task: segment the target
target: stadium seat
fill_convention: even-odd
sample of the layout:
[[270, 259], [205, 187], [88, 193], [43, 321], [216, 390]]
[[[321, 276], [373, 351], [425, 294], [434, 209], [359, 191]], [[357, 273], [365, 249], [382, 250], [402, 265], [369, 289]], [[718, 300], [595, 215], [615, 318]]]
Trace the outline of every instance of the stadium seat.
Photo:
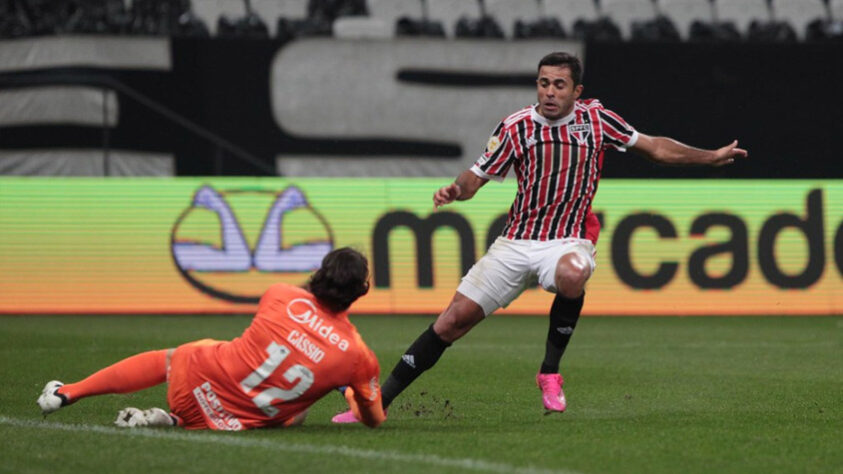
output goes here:
[[338, 18], [334, 21], [332, 26], [333, 36], [337, 38], [352, 39], [388, 39], [394, 36], [395, 29], [393, 25], [388, 23], [383, 19], [364, 16], [347, 16]]
[[478, 18], [462, 17], [457, 22], [455, 32], [455, 36], [459, 38], [481, 38], [504, 39], [505, 35], [499, 24], [493, 16], [486, 15]]
[[718, 0], [715, 4], [719, 21], [729, 21], [733, 22], [742, 36], [746, 37], [748, 33], [750, 23], [754, 20], [765, 21], [770, 21], [770, 13], [766, 4], [766, 0]]
[[654, 42], [678, 42], [682, 39], [676, 26], [671, 19], [663, 15], [659, 15], [654, 18], [649, 20], [637, 20], [632, 22], [632, 27], [631, 38], [633, 41]]
[[369, 15], [373, 18], [379, 19], [385, 22], [394, 29], [399, 19], [404, 18], [409, 18], [413, 20], [419, 20], [423, 17], [422, 4], [422, 0], [367, 0], [367, 7], [369, 11]]
[[456, 24], [459, 19], [465, 17], [473, 19], [479, 18], [481, 14], [478, 1], [476, 0], [427, 0], [429, 19], [436, 21], [440, 21], [444, 27], [447, 38], [455, 38]]
[[689, 41], [721, 43], [726, 42], [740, 42], [744, 40], [744, 35], [742, 35], [733, 21], [720, 21], [716, 22], [710, 21], [695, 21], [691, 24]]
[[789, 22], [794, 28], [799, 38], [804, 39], [808, 24], [812, 21], [821, 18], [825, 18], [826, 14], [822, 0], [773, 0], [773, 7], [776, 19]]
[[307, 17], [307, 0], [251, 0], [251, 4], [252, 10], [262, 18], [270, 28], [270, 34], [274, 37], [277, 33], [277, 20], [281, 17], [292, 19], [302, 19]]
[[843, 0], [830, 0], [830, 7], [833, 20], [839, 21], [843, 21]]
[[269, 38], [269, 29], [265, 21], [253, 12], [251, 12], [239, 18], [232, 18], [226, 15], [221, 16], [218, 21], [217, 28], [217, 36], [222, 37], [261, 38]]
[[659, 6], [662, 13], [673, 21], [674, 24], [677, 28], [682, 39], [687, 40], [690, 36], [690, 30], [691, 24], [695, 21], [702, 21], [709, 22], [713, 19], [711, 5], [709, 0], [660, 0]]
[[750, 23], [747, 40], [751, 42], [774, 43], [794, 43], [799, 40], [794, 28], [789, 22], [776, 20], [774, 21], [754, 20]]
[[537, 20], [529, 21], [516, 20], [513, 37], [517, 39], [538, 38], [566, 38], [568, 35], [561, 23], [557, 18], [547, 17], [542, 17]]
[[629, 39], [631, 36], [632, 23], [636, 21], [640, 22], [655, 19], [656, 13], [652, 0], [601, 0], [602, 9], [602, 13], [612, 19], [619, 28], [624, 39]]
[[444, 27], [440, 21], [427, 20], [423, 19], [415, 19], [408, 17], [399, 18], [395, 26], [395, 35], [404, 37], [421, 36], [443, 38], [445, 37]]
[[593, 21], [580, 19], [574, 22], [572, 37], [581, 41], [600, 42], [619, 42], [623, 41], [621, 30], [612, 19], [604, 15]]
[[545, 15], [549, 17], [556, 18], [561, 22], [566, 31], [571, 32], [574, 30], [574, 25], [577, 20], [595, 21], [599, 17], [594, 0], [545, 0]]
[[192, 0], [192, 8], [194, 13], [207, 25], [211, 35], [216, 35], [218, 30], [218, 24], [220, 17], [225, 16], [232, 22], [236, 19], [244, 17], [246, 13], [244, 1], [238, 0]]
[[486, 13], [496, 19], [507, 38], [514, 38], [514, 23], [519, 20], [523, 22], [535, 22], [541, 15], [539, 7], [539, 1], [535, 0], [485, 0]]

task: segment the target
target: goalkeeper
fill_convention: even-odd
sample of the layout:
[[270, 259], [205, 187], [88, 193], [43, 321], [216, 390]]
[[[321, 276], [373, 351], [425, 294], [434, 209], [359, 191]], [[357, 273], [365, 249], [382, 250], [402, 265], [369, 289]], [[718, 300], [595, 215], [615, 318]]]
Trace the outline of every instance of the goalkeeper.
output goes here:
[[261, 299], [257, 313], [243, 335], [231, 341], [201, 340], [185, 344], [173, 349], [156, 350], [135, 355], [109, 366], [76, 383], [64, 384], [55, 380], [47, 383], [37, 402], [45, 415], [89, 396], [116, 393], [130, 393], [168, 382], [167, 398], [170, 410], [126, 408], [120, 412], [115, 423], [119, 426], [180, 426], [189, 429], [239, 430], [266, 427], [284, 427], [303, 423], [309, 406], [329, 392], [341, 386], [351, 387], [344, 393], [356, 416], [369, 427], [377, 427], [384, 419], [379, 384], [379, 365], [373, 352], [368, 348], [347, 316], [347, 309], [357, 299], [368, 292], [368, 264], [363, 254], [349, 248], [341, 248], [328, 253], [304, 290], [284, 283], [271, 286]]

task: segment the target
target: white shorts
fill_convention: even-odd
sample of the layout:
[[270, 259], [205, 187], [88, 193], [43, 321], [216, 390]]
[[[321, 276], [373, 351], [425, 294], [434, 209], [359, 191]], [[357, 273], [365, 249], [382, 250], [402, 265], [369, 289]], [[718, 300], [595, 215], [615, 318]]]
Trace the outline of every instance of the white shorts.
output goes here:
[[483, 308], [485, 315], [489, 315], [498, 308], [507, 306], [527, 288], [537, 282], [547, 291], [556, 293], [555, 276], [557, 263], [562, 256], [569, 253], [577, 253], [587, 260], [593, 273], [596, 266], [594, 259], [595, 250], [591, 240], [572, 238], [546, 241], [524, 240], [510, 240], [503, 237], [498, 237], [483, 257], [477, 261], [462, 279], [457, 291], [475, 302]]

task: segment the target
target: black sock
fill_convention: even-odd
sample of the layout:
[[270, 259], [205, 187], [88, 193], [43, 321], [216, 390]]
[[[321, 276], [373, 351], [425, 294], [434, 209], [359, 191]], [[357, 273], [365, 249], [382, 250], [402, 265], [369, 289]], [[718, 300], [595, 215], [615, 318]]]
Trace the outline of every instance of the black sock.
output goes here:
[[559, 294], [555, 296], [549, 315], [549, 326], [546, 344], [546, 350], [544, 360], [540, 368], [540, 373], [558, 373], [560, 360], [569, 342], [581, 312], [584, 300], [584, 294], [572, 300]]
[[397, 396], [419, 376], [436, 363], [442, 354], [451, 344], [444, 341], [433, 331], [433, 324], [421, 334], [411, 345], [394, 368], [382, 387], [382, 399], [383, 407], [387, 408]]

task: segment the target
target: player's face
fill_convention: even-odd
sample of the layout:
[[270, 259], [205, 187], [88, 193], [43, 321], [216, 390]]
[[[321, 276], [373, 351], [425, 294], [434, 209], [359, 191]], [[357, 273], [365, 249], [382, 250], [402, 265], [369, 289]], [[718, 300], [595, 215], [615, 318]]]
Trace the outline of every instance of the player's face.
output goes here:
[[538, 113], [549, 120], [556, 120], [569, 114], [573, 109], [575, 101], [579, 98], [582, 91], [582, 85], [574, 85], [570, 69], [566, 66], [542, 66], [539, 71], [537, 82]]

